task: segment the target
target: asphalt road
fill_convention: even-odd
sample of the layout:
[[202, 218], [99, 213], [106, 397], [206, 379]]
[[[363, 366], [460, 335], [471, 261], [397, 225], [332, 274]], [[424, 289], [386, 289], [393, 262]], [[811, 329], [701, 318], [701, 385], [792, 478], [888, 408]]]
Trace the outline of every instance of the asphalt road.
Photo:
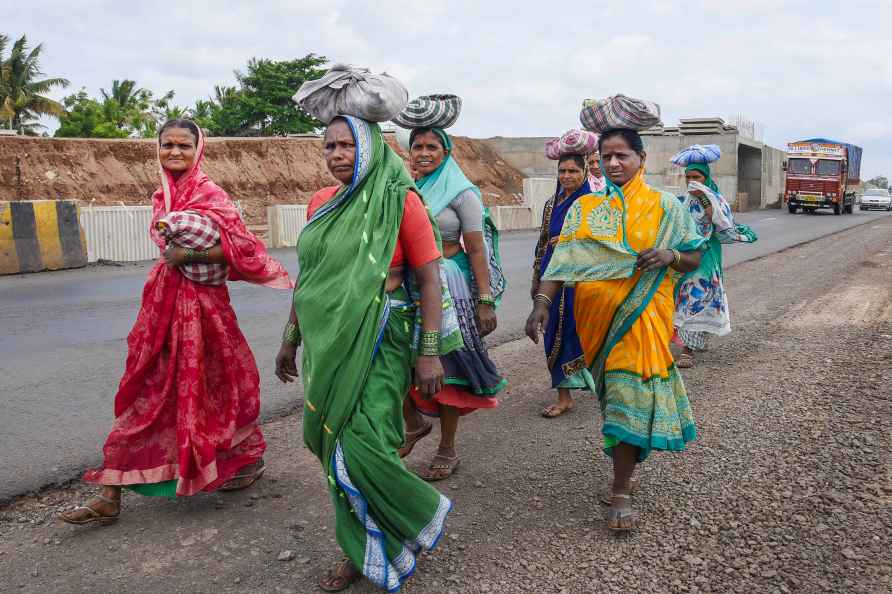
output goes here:
[[[120, 266], [97, 266], [76, 270], [2, 277], [0, 283], [0, 391], [4, 408], [0, 417], [0, 448], [4, 461], [0, 475], [0, 500], [76, 476], [83, 468], [99, 462], [101, 445], [113, 419], [113, 399], [126, 357], [126, 336], [135, 318], [144, 281], [151, 263]], [[288, 413], [299, 400], [299, 389], [282, 386], [273, 376], [273, 363], [291, 294], [240, 283], [230, 284], [231, 296], [243, 330], [254, 350], [263, 379], [263, 412], [266, 417]], [[788, 215], [786, 211], [772, 210], [738, 215], [738, 220], [752, 226], [761, 239], [756, 245], [730, 246], [725, 251], [726, 267], [765, 255], [888, 215], [856, 211], [855, 215]], [[505, 271], [511, 286], [500, 310], [500, 325], [490, 342], [499, 344], [521, 336], [523, 323], [528, 313], [530, 268], [537, 232], [506, 233], [502, 241]], [[294, 274], [297, 260], [292, 249], [276, 253]]]

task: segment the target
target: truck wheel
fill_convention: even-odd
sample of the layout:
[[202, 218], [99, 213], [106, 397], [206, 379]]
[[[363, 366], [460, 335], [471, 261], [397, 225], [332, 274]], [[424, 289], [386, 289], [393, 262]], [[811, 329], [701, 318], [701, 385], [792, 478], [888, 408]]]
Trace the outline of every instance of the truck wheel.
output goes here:
[[833, 211], [834, 215], [840, 215], [842, 210], [840, 204], [836, 203], [838, 204], [834, 204], [833, 209]]
[[797, 207], [791, 204], [788, 204], [788, 212], [791, 214], [796, 214], [798, 209]]

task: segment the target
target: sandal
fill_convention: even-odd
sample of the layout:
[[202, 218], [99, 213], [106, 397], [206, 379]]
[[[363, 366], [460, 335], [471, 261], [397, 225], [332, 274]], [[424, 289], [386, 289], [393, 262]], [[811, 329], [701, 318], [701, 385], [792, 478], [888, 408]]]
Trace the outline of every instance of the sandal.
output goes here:
[[433, 459], [431, 463], [426, 470], [417, 474], [424, 480], [430, 482], [434, 482], [446, 479], [453, 475], [458, 469], [460, 463], [460, 459], [457, 455], [453, 457], [448, 457], [437, 454]]
[[333, 569], [328, 571], [318, 584], [321, 589], [326, 592], [337, 592], [345, 590], [362, 578], [362, 574], [349, 559], [345, 558]]
[[[64, 522], [75, 525], [85, 525], [93, 523], [98, 523], [104, 526], [113, 524], [119, 519], [120, 513], [120, 500], [116, 500], [108, 498], [102, 495], [96, 495], [95, 498], [104, 503], [116, 506], [117, 512], [111, 515], [103, 514], [88, 505], [77, 507], [71, 511], [60, 514], [59, 517]], [[70, 515], [82, 511], [88, 512], [88, 517], [81, 519], [74, 519]]]
[[249, 488], [258, 480], [262, 477], [267, 467], [262, 458], [259, 462], [252, 465], [254, 468], [250, 473], [238, 474], [227, 481], [219, 488], [219, 491], [228, 492], [238, 491]]
[[407, 457], [412, 451], [417, 443], [422, 439], [431, 433], [433, 427], [433, 423], [427, 423], [427, 425], [413, 432], [406, 432], [404, 443], [398, 450], [399, 456], [401, 458]]
[[[620, 509], [615, 509], [616, 505], [616, 500], [626, 501], [632, 499], [630, 494], [613, 494], [613, 500], [607, 514], [607, 528], [612, 531], [617, 532], [630, 532], [634, 527], [634, 521], [638, 514], [631, 508], [631, 504], [628, 508]], [[630, 520], [628, 527], [619, 526], [619, 522], [626, 519]]]
[[683, 353], [676, 359], [676, 367], [682, 369], [689, 369], [695, 367], [695, 361], [692, 355], [687, 353]]
[[541, 415], [545, 418], [549, 418], [549, 419], [558, 417], [575, 409], [575, 403], [571, 403], [570, 405], [566, 406], [561, 406], [558, 404], [553, 404], [548, 406], [542, 411]]
[[[602, 494], [599, 501], [604, 505], [611, 506], [612, 504], [613, 493], [612, 486], [605, 490]], [[629, 483], [629, 495], [632, 496], [639, 485], [638, 479], [634, 478], [630, 478]]]

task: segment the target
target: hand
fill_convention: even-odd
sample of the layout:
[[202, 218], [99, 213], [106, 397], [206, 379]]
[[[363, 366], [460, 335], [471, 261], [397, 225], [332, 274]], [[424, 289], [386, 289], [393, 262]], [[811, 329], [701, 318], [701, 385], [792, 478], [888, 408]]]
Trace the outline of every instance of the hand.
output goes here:
[[544, 330], [548, 323], [549, 317], [549, 308], [545, 304], [536, 302], [533, 310], [527, 319], [525, 328], [526, 334], [536, 345], [539, 341], [539, 336]]
[[637, 265], [638, 269], [644, 272], [668, 266], [674, 262], [675, 256], [671, 250], [661, 250], [650, 248], [640, 253], [637, 260]]
[[283, 343], [280, 348], [279, 352], [276, 357], [276, 366], [275, 375], [284, 383], [291, 383], [299, 376], [296, 364], [296, 355], [297, 347], [289, 343]]
[[484, 337], [494, 331], [497, 326], [497, 317], [493, 306], [485, 304], [477, 304], [477, 322], [481, 337]]
[[171, 267], [178, 267], [186, 264], [185, 253], [186, 255], [186, 249], [172, 245], [163, 250], [162, 257], [167, 265]]
[[444, 371], [439, 356], [419, 356], [416, 363], [416, 375], [415, 384], [424, 399], [429, 399], [443, 389]]

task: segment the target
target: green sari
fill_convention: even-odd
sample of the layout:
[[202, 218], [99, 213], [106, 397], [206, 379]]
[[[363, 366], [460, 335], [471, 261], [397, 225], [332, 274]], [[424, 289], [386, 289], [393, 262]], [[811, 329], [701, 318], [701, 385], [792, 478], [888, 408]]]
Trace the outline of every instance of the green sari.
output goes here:
[[417, 554], [436, 546], [452, 502], [405, 468], [397, 453], [403, 439], [402, 403], [410, 385], [417, 309], [405, 288], [385, 294], [385, 284], [398, 237], [406, 193], [415, 187], [400, 158], [385, 144], [378, 125], [344, 115], [357, 143], [353, 181], [317, 210], [298, 239], [299, 283], [294, 302], [303, 338], [304, 440], [307, 447], [318, 457], [326, 473], [336, 513], [336, 538], [343, 551], [372, 583], [393, 592], [413, 573]]

